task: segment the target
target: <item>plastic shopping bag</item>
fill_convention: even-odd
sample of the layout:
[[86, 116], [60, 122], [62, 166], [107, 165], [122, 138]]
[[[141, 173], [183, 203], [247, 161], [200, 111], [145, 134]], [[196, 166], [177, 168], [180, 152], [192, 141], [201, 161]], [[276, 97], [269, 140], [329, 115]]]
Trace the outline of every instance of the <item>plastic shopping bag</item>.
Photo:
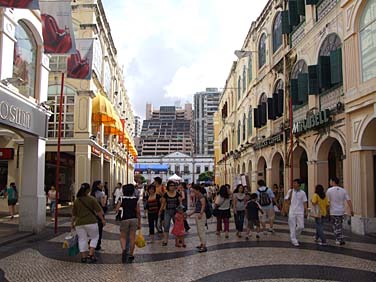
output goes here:
[[146, 246], [146, 242], [142, 234], [141, 230], [139, 230], [136, 237], [135, 244], [138, 248], [142, 248]]
[[78, 254], [79, 252], [78, 239], [78, 235], [74, 233], [69, 233], [65, 238], [63, 244], [63, 248], [67, 248], [68, 250], [68, 255], [70, 256], [74, 256]]

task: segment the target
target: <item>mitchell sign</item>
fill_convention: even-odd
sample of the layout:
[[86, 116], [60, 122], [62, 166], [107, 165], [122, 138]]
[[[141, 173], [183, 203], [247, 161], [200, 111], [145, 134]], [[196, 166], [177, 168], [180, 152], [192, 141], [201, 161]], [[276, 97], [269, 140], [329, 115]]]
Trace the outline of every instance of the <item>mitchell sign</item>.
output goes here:
[[305, 119], [300, 121], [294, 122], [293, 127], [293, 133], [296, 134], [304, 132], [314, 128], [319, 127], [326, 124], [330, 122], [330, 110], [326, 109], [311, 115], [310, 115]]

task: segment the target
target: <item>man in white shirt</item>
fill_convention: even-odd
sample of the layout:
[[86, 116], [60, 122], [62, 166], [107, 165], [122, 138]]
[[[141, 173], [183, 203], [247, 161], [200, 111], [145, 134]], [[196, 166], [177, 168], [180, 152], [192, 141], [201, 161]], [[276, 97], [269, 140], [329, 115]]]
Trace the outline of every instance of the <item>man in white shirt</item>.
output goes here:
[[293, 189], [289, 190], [285, 198], [285, 201], [290, 201], [290, 206], [288, 218], [288, 222], [290, 231], [290, 235], [291, 243], [295, 246], [299, 246], [299, 243], [296, 237], [298, 235], [300, 235], [304, 228], [304, 216], [307, 211], [307, 197], [304, 191], [300, 189], [300, 179], [295, 179], [293, 182]]
[[327, 194], [330, 206], [330, 215], [332, 220], [334, 233], [336, 240], [336, 245], [343, 245], [345, 244], [343, 232], [343, 220], [345, 212], [345, 203], [346, 201], [350, 209], [351, 215], [352, 216], [354, 215], [352, 203], [350, 198], [346, 190], [339, 186], [339, 179], [336, 177], [332, 177], [330, 180], [330, 184], [331, 188], [328, 189]]

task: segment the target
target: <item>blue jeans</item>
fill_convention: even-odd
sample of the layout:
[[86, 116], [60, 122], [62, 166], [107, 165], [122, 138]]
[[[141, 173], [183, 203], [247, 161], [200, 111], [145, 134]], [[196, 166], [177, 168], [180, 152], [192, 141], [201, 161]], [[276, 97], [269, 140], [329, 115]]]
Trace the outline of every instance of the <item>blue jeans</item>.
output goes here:
[[166, 208], [164, 215], [164, 231], [165, 233], [169, 233], [171, 221], [172, 219], [174, 222], [174, 218], [176, 211], [177, 210], [167, 210]]
[[239, 232], [243, 232], [244, 220], [245, 215], [245, 211], [237, 211], [235, 215], [235, 220], [236, 230]]
[[56, 204], [56, 200], [51, 200], [50, 205], [50, 209], [51, 215], [53, 218], [55, 214]]
[[322, 217], [318, 218], [315, 218], [316, 228], [316, 239], [321, 239], [322, 243], [326, 243], [326, 237], [324, 233], [323, 222], [324, 218]]

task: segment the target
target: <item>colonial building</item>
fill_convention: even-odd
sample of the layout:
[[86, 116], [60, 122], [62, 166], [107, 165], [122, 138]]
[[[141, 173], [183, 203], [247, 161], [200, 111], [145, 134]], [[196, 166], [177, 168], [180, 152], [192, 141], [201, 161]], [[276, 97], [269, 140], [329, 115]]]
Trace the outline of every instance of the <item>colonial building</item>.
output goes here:
[[[98, 0], [83, 1], [77, 0], [72, 3], [72, 14], [76, 39], [93, 39], [93, 68], [91, 80], [73, 79], [66, 79], [64, 91], [62, 129], [62, 136], [60, 180], [61, 196], [62, 200], [70, 199], [70, 187], [73, 183], [76, 192], [82, 182], [87, 182], [91, 183], [96, 180], [101, 180], [108, 183], [109, 188], [113, 188], [118, 181], [124, 183], [133, 181], [133, 174], [134, 162], [137, 154], [133, 144], [134, 128], [134, 117], [131, 105], [125, 89], [124, 75], [117, 59], [117, 50], [113, 41], [109, 24], [106, 17], [102, 1]], [[49, 186], [55, 183], [55, 171], [57, 144], [58, 112], [61, 81], [61, 72], [66, 69], [66, 56], [52, 56], [50, 65], [51, 69], [49, 79], [48, 96], [53, 114], [48, 125], [48, 136], [46, 160], [46, 185]], [[109, 119], [115, 122], [109, 124]]]
[[227, 80], [217, 115], [219, 127], [217, 138], [221, 146], [221, 157], [217, 162], [221, 182], [232, 183], [237, 175], [248, 175], [253, 191], [259, 178], [265, 179], [269, 186], [275, 184], [289, 187], [292, 179], [299, 178], [303, 181], [303, 186], [310, 199], [318, 183], [328, 187], [328, 179], [333, 176], [339, 177], [342, 185], [349, 191], [354, 203], [355, 215], [351, 220], [351, 229], [358, 233], [367, 233], [376, 231], [376, 199], [375, 116], [376, 55], [374, 41], [376, 36], [374, 12], [376, 1], [343, 1], [333, 0], [315, 1], [291, 0], [287, 1], [269, 1], [261, 14], [251, 27], [242, 47], [244, 56], [234, 63]]

